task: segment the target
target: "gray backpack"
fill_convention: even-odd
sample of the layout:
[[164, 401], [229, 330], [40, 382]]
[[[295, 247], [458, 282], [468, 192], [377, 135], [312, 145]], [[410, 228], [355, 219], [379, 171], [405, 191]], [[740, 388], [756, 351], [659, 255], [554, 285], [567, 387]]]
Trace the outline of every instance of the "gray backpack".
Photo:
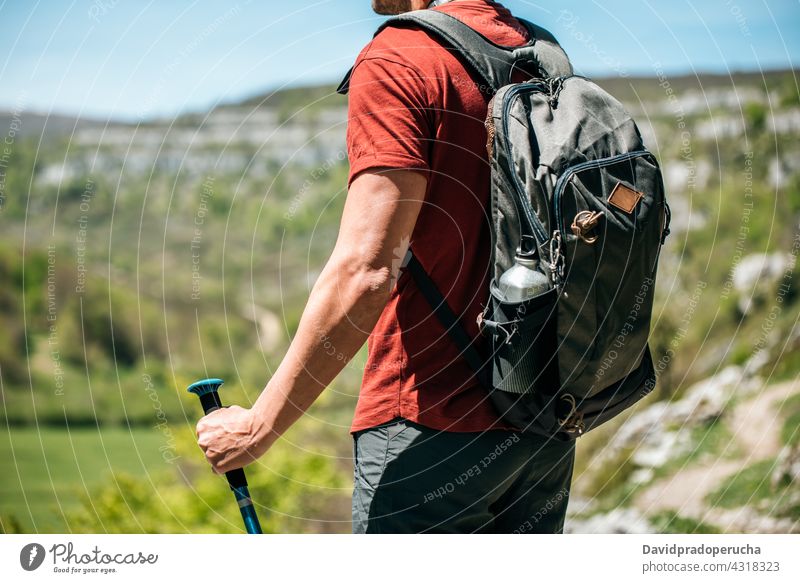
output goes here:
[[[533, 40], [521, 48], [500, 47], [454, 18], [440, 11], [421, 10], [390, 18], [379, 30], [391, 25], [422, 28], [461, 58], [492, 97], [486, 121], [491, 178], [491, 280], [488, 306], [477, 318], [489, 349], [479, 350], [420, 263], [409, 251], [404, 265], [488, 393], [503, 419], [521, 430], [571, 440], [622, 412], [654, 389], [655, 377], [648, 341], [658, 257], [668, 231], [670, 216], [658, 162], [644, 146], [638, 127], [620, 103], [588, 78], [574, 75], [569, 60], [550, 32], [521, 19]], [[513, 266], [518, 253], [537, 259], [536, 267], [550, 282], [544, 292], [521, 302], [508, 302], [498, 286], [499, 278]], [[531, 80], [523, 83], [511, 83], [513, 73], [524, 70]], [[349, 73], [338, 90], [347, 93]]]

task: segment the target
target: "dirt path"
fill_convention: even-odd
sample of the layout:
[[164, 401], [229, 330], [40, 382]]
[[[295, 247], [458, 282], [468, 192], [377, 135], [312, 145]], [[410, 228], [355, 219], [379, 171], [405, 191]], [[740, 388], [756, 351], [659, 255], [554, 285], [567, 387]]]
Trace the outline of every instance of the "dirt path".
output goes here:
[[636, 507], [646, 515], [665, 510], [674, 510], [683, 516], [724, 526], [735, 524], [735, 520], [742, 512], [709, 509], [705, 502], [705, 497], [730, 475], [762, 459], [776, 456], [781, 448], [780, 434], [781, 420], [777, 408], [780, 402], [800, 390], [800, 383], [793, 381], [766, 387], [763, 392], [736, 407], [728, 421], [739, 456], [734, 460], [723, 460], [711, 462], [701, 460], [654, 484], [639, 494], [635, 501]]
[[693, 466], [679, 471], [670, 477], [660, 480], [637, 496], [635, 506], [645, 514], [654, 514], [664, 510], [674, 510], [682, 516], [697, 518], [703, 515], [706, 509], [704, 501], [706, 495], [716, 488], [725, 477], [732, 474], [743, 466], [739, 461], [727, 461], [701, 466]]
[[783, 445], [780, 439], [780, 433], [782, 421], [778, 407], [781, 402], [796, 392], [800, 391], [800, 383], [793, 381], [768, 387], [765, 392], [736, 407], [733, 412], [730, 425], [735, 438], [748, 457], [753, 456], [753, 461], [777, 455]]

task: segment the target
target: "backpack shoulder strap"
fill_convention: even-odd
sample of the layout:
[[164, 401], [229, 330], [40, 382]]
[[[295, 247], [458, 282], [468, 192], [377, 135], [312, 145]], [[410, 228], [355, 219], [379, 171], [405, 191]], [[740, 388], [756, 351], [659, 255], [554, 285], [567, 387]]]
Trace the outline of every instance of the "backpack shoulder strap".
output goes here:
[[487, 360], [480, 353], [476, 345], [475, 340], [471, 338], [462, 325], [459, 318], [447, 303], [446, 299], [441, 293], [420, 262], [409, 248], [403, 261], [402, 268], [407, 269], [435, 315], [474, 373], [480, 384], [487, 388], [492, 387], [486, 366]]
[[[528, 56], [532, 62], [537, 64], [544, 77], [569, 76], [573, 74], [573, 69], [570, 61], [566, 53], [551, 33], [542, 27], [523, 19], [518, 19], [527, 29], [533, 42], [529, 47], [519, 48], [520, 56]], [[521, 61], [527, 60], [521, 57]]]
[[[456, 18], [443, 12], [434, 10], [420, 10], [398, 15], [387, 20], [380, 26], [375, 35], [388, 27], [414, 27], [423, 29], [439, 40], [448, 48], [458, 53], [460, 57], [478, 76], [487, 89], [493, 94], [501, 87], [510, 83], [513, 71], [520, 63], [533, 63], [539, 71], [539, 76], [546, 77], [572, 74], [572, 69], [569, 60], [550, 32], [525, 20], [519, 20], [529, 31], [530, 41], [521, 47], [504, 47], [494, 43]], [[347, 94], [352, 68], [347, 74], [337, 90], [341, 94]]]

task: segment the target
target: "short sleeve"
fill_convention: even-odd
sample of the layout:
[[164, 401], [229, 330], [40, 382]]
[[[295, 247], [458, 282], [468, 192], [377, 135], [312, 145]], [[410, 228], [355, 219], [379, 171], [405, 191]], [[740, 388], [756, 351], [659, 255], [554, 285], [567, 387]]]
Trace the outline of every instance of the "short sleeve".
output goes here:
[[353, 72], [350, 83], [347, 137], [347, 145], [350, 168], [348, 184], [362, 171], [374, 168], [416, 169], [427, 173], [430, 168], [430, 153], [433, 136], [432, 110], [429, 104], [425, 82], [413, 67], [382, 57], [368, 57], [358, 62]]

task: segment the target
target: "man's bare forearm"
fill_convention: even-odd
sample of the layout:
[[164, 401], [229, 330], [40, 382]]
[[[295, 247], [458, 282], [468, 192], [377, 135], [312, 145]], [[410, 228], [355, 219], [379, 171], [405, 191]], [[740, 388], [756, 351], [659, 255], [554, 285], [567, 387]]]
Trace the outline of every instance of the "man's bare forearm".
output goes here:
[[363, 344], [377, 321], [388, 298], [391, 275], [388, 268], [373, 268], [356, 259], [333, 255], [315, 285], [303, 314], [295, 337], [283, 361], [253, 407], [259, 440], [262, 446], [268, 447], [306, 411], [324, 389], [341, 371]]
[[338, 237], [333, 253], [313, 289], [303, 314], [294, 339], [283, 361], [252, 409], [252, 427], [246, 432], [255, 439], [252, 454], [260, 455], [301, 416], [359, 350], [372, 330], [388, 300], [397, 271], [396, 258], [405, 253], [425, 192], [427, 178], [419, 173], [397, 170], [378, 173], [363, 173], [353, 181], [349, 190]]
[[294, 339], [282, 363], [251, 409], [235, 407], [219, 409], [200, 420], [197, 427], [198, 443], [215, 471], [221, 473], [246, 465], [262, 455], [307, 409], [361, 347], [376, 323], [390, 295], [392, 284], [399, 268], [395, 259], [405, 253], [425, 194], [427, 181], [424, 174], [404, 169], [362, 172], [351, 183], [341, 221], [339, 235], [332, 255], [311, 293]]

